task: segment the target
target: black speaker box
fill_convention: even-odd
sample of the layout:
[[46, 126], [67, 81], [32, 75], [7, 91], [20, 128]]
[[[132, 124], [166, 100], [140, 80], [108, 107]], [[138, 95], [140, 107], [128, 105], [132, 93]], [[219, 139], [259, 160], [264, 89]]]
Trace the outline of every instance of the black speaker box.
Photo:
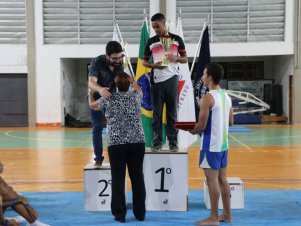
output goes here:
[[281, 116], [283, 112], [283, 105], [282, 90], [282, 86], [277, 84], [264, 84], [264, 99], [263, 97], [264, 102], [265, 102], [270, 105], [270, 109], [264, 113], [268, 114], [277, 114], [275, 115]]

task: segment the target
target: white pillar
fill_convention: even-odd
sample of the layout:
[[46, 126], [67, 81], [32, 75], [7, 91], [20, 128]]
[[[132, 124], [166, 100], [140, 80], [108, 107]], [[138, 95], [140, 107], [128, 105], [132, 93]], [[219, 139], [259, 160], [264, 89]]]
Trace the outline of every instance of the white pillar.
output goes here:
[[36, 59], [36, 54], [35, 56], [36, 51], [35, 47], [34, 18], [35, 13], [34, 9], [34, 5], [35, 1], [26, 1], [26, 26], [27, 48], [27, 65], [28, 71], [27, 75], [28, 93], [28, 118], [29, 126], [31, 127], [35, 127], [36, 125], [36, 69], [35, 71], [36, 65], [35, 66]]
[[176, 29], [176, 23], [177, 13], [178, 13], [176, 9], [176, 0], [167, 0], [166, 3], [166, 16], [165, 14], [167, 21], [169, 20], [171, 24], [171, 27], [170, 32], [175, 33]]
[[150, 33], [150, 37], [154, 36], [155, 34], [155, 33], [151, 26], [151, 17], [155, 14], [160, 12], [160, 0], [154, 0], [150, 1], [150, 10], [149, 15], [150, 27], [149, 29]]
[[293, 124], [300, 124], [301, 122], [301, 113], [300, 115], [301, 107], [301, 4], [299, 0], [295, 1], [295, 24], [294, 28], [295, 32], [294, 55], [294, 62], [293, 83], [293, 120]]

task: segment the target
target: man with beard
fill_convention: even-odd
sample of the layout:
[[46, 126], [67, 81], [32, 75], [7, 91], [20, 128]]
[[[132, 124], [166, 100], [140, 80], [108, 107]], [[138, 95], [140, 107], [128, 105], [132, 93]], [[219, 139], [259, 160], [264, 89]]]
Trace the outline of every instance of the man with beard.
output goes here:
[[[116, 87], [114, 81], [115, 76], [121, 72], [119, 71], [123, 71], [122, 66], [124, 55], [122, 47], [119, 42], [115, 41], [109, 41], [106, 46], [106, 54], [98, 56], [92, 59], [91, 63], [89, 68], [88, 95], [93, 95], [95, 100], [103, 97], [106, 99], [110, 97], [112, 93], [116, 92]], [[104, 158], [103, 155], [102, 132], [103, 128], [104, 111], [96, 111], [90, 108], [89, 110], [93, 128], [92, 134], [92, 138], [95, 158], [94, 157], [96, 167], [101, 167]]]

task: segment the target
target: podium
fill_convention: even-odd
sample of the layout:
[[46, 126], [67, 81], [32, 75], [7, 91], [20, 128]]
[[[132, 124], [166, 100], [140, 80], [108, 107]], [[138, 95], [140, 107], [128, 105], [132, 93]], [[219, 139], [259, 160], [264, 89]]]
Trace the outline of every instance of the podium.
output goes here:
[[[231, 196], [230, 203], [231, 209], [244, 209], [244, 185], [242, 180], [238, 177], [229, 177], [228, 179], [227, 177], [228, 184], [229, 182]], [[208, 186], [205, 178], [204, 181], [204, 200], [206, 208], [209, 209], [211, 208], [209, 195]], [[219, 209], [223, 209], [223, 206], [221, 196], [219, 199], [219, 203], [218, 205]]]
[[92, 164], [86, 165], [84, 169], [84, 209], [87, 211], [109, 211], [111, 210], [110, 206], [111, 202], [111, 172], [110, 165], [107, 163], [100, 167], [96, 167]]
[[144, 172], [144, 176], [146, 191], [146, 209], [156, 211], [187, 211], [188, 207], [188, 152], [171, 152], [166, 149], [159, 152], [152, 152], [147, 149], [145, 155], [143, 168]]

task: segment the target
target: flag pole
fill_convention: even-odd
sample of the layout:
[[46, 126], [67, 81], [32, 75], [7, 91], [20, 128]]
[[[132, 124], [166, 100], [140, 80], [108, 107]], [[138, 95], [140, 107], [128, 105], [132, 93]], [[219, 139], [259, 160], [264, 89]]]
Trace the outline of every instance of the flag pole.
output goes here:
[[149, 32], [147, 20], [147, 15], [145, 7], [143, 10], [144, 19], [146, 22], [146, 27], [148, 32]]
[[[130, 71], [132, 77], [134, 78], [134, 74], [133, 70], [128, 54], [126, 49], [124, 45], [123, 49], [125, 53], [126, 60], [128, 63]], [[123, 42], [123, 40], [118, 24], [114, 18], [114, 22], [119, 36], [120, 36], [121, 42]]]
[[[181, 9], [180, 7], [178, 16], [177, 21], [177, 26], [179, 22], [180, 22], [181, 18]], [[177, 30], [177, 32], [178, 32], [178, 31]]]
[[204, 22], [203, 28], [201, 34], [198, 44], [198, 46], [196, 50], [192, 64], [191, 70], [190, 73], [191, 77], [192, 75], [192, 74], [194, 67], [196, 59], [197, 56], [201, 47], [202, 37], [203, 39], [203, 34], [205, 30], [207, 25], [207, 21], [209, 20], [209, 14], [208, 16]]
[[181, 8], [179, 8], [179, 12], [178, 19], [181, 19], [182, 12]]

